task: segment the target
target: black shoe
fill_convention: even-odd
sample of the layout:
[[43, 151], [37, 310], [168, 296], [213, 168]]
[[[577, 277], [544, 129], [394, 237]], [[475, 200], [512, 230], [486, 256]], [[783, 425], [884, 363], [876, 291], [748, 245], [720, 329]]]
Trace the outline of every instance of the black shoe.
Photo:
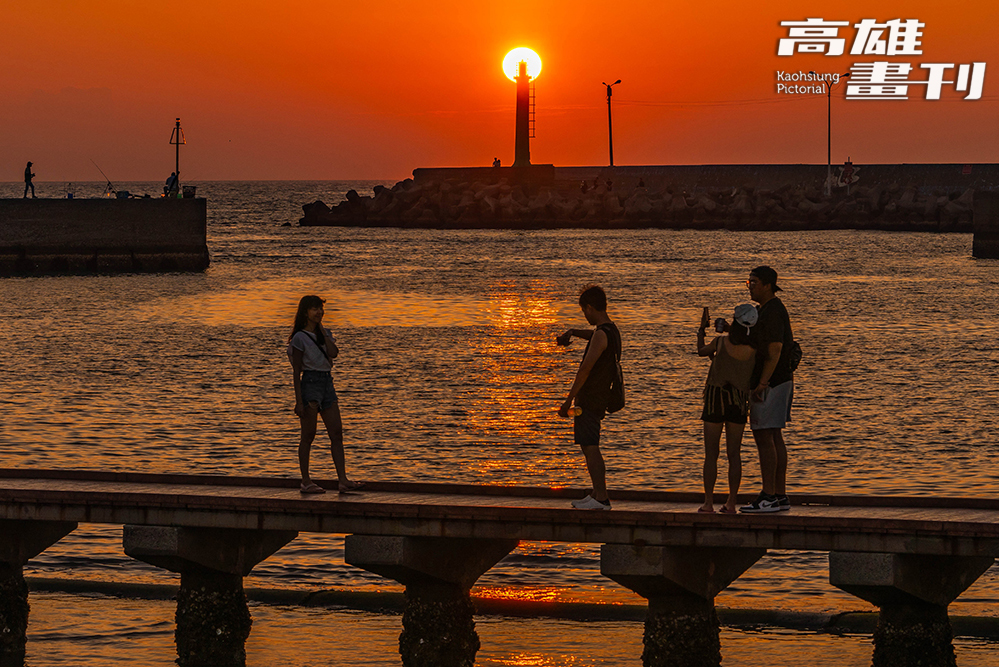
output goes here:
[[777, 495], [778, 505], [780, 511], [789, 511], [791, 508], [790, 502], [787, 495], [781, 494], [783, 495]]
[[761, 492], [755, 500], [749, 504], [739, 508], [740, 513], [768, 513], [781, 511], [778, 498]]

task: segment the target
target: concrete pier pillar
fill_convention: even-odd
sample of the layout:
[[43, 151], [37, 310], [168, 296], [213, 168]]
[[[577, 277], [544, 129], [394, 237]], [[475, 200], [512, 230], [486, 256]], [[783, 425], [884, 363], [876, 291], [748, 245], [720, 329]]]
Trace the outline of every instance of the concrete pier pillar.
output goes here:
[[479, 577], [517, 547], [518, 540], [493, 539], [348, 535], [345, 542], [345, 559], [347, 563], [392, 579], [406, 585], [403, 627], [399, 642], [399, 649], [404, 667], [473, 667], [480, 644], [473, 617], [475, 611], [468, 592]]
[[123, 544], [126, 555], [182, 575], [177, 604], [175, 638], [178, 655], [177, 663], [182, 667], [243, 667], [246, 662], [245, 642], [250, 632], [252, 622], [243, 588], [243, 579], [255, 565], [274, 553], [298, 535], [294, 531], [219, 529], [125, 525], [123, 535]]
[[644, 633], [642, 658], [644, 667], [718, 667], [722, 661], [719, 637], [719, 625], [714, 606], [714, 597], [767, 553], [764, 548], [663, 547], [604, 544], [601, 551], [601, 571], [603, 575], [634, 591], [649, 601]]
[[947, 606], [993, 564], [993, 557], [969, 556], [938, 556], [882, 553], [830, 552], [830, 584], [880, 607], [878, 626], [874, 636], [873, 667], [902, 667], [912, 665], [927, 667], [952, 667], [956, 665], [950, 623], [947, 613]]
[[0, 520], [0, 665], [17, 664], [24, 661], [26, 642], [26, 634], [29, 612], [28, 590], [23, 574], [23, 565], [78, 527], [76, 522]]

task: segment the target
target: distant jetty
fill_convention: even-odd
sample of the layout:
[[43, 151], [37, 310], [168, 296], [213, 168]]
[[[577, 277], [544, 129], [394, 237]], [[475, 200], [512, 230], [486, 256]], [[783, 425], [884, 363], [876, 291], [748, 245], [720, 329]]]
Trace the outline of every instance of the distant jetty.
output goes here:
[[132, 273], [146, 272], [201, 271], [207, 268], [210, 260], [206, 235], [206, 200], [202, 198], [43, 199], [0, 199], [0, 276], [25, 275]]
[[976, 192], [997, 193], [998, 164], [943, 164], [855, 165], [856, 182], [824, 195], [827, 165], [729, 165], [598, 167], [557, 167], [553, 166], [415, 169], [412, 177], [390, 187], [376, 186], [371, 196], [349, 191], [344, 201], [329, 206], [320, 200], [303, 206], [302, 226], [351, 226], [451, 229], [639, 228], [773, 230], [861, 229], [938, 232], [972, 232]]

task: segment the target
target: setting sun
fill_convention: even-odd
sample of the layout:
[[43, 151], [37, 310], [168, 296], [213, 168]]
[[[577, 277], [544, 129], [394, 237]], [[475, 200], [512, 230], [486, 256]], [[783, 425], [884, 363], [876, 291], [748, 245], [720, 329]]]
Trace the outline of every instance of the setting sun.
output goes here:
[[509, 79], [514, 80], [518, 72], [518, 63], [522, 61], [527, 61], [527, 73], [531, 79], [536, 79], [542, 68], [542, 64], [539, 55], [529, 48], [525, 47], [518, 47], [507, 53], [503, 61], [503, 70], [505, 74]]

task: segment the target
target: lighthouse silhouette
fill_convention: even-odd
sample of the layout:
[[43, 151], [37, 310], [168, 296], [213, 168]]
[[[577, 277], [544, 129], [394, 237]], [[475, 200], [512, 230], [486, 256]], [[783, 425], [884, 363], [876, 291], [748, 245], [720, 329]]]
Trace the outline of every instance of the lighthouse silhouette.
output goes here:
[[530, 130], [529, 126], [530, 112], [530, 77], [527, 72], [527, 63], [524, 59], [518, 63], [518, 72], [515, 78], [516, 86], [516, 123], [514, 167], [530, 166]]

